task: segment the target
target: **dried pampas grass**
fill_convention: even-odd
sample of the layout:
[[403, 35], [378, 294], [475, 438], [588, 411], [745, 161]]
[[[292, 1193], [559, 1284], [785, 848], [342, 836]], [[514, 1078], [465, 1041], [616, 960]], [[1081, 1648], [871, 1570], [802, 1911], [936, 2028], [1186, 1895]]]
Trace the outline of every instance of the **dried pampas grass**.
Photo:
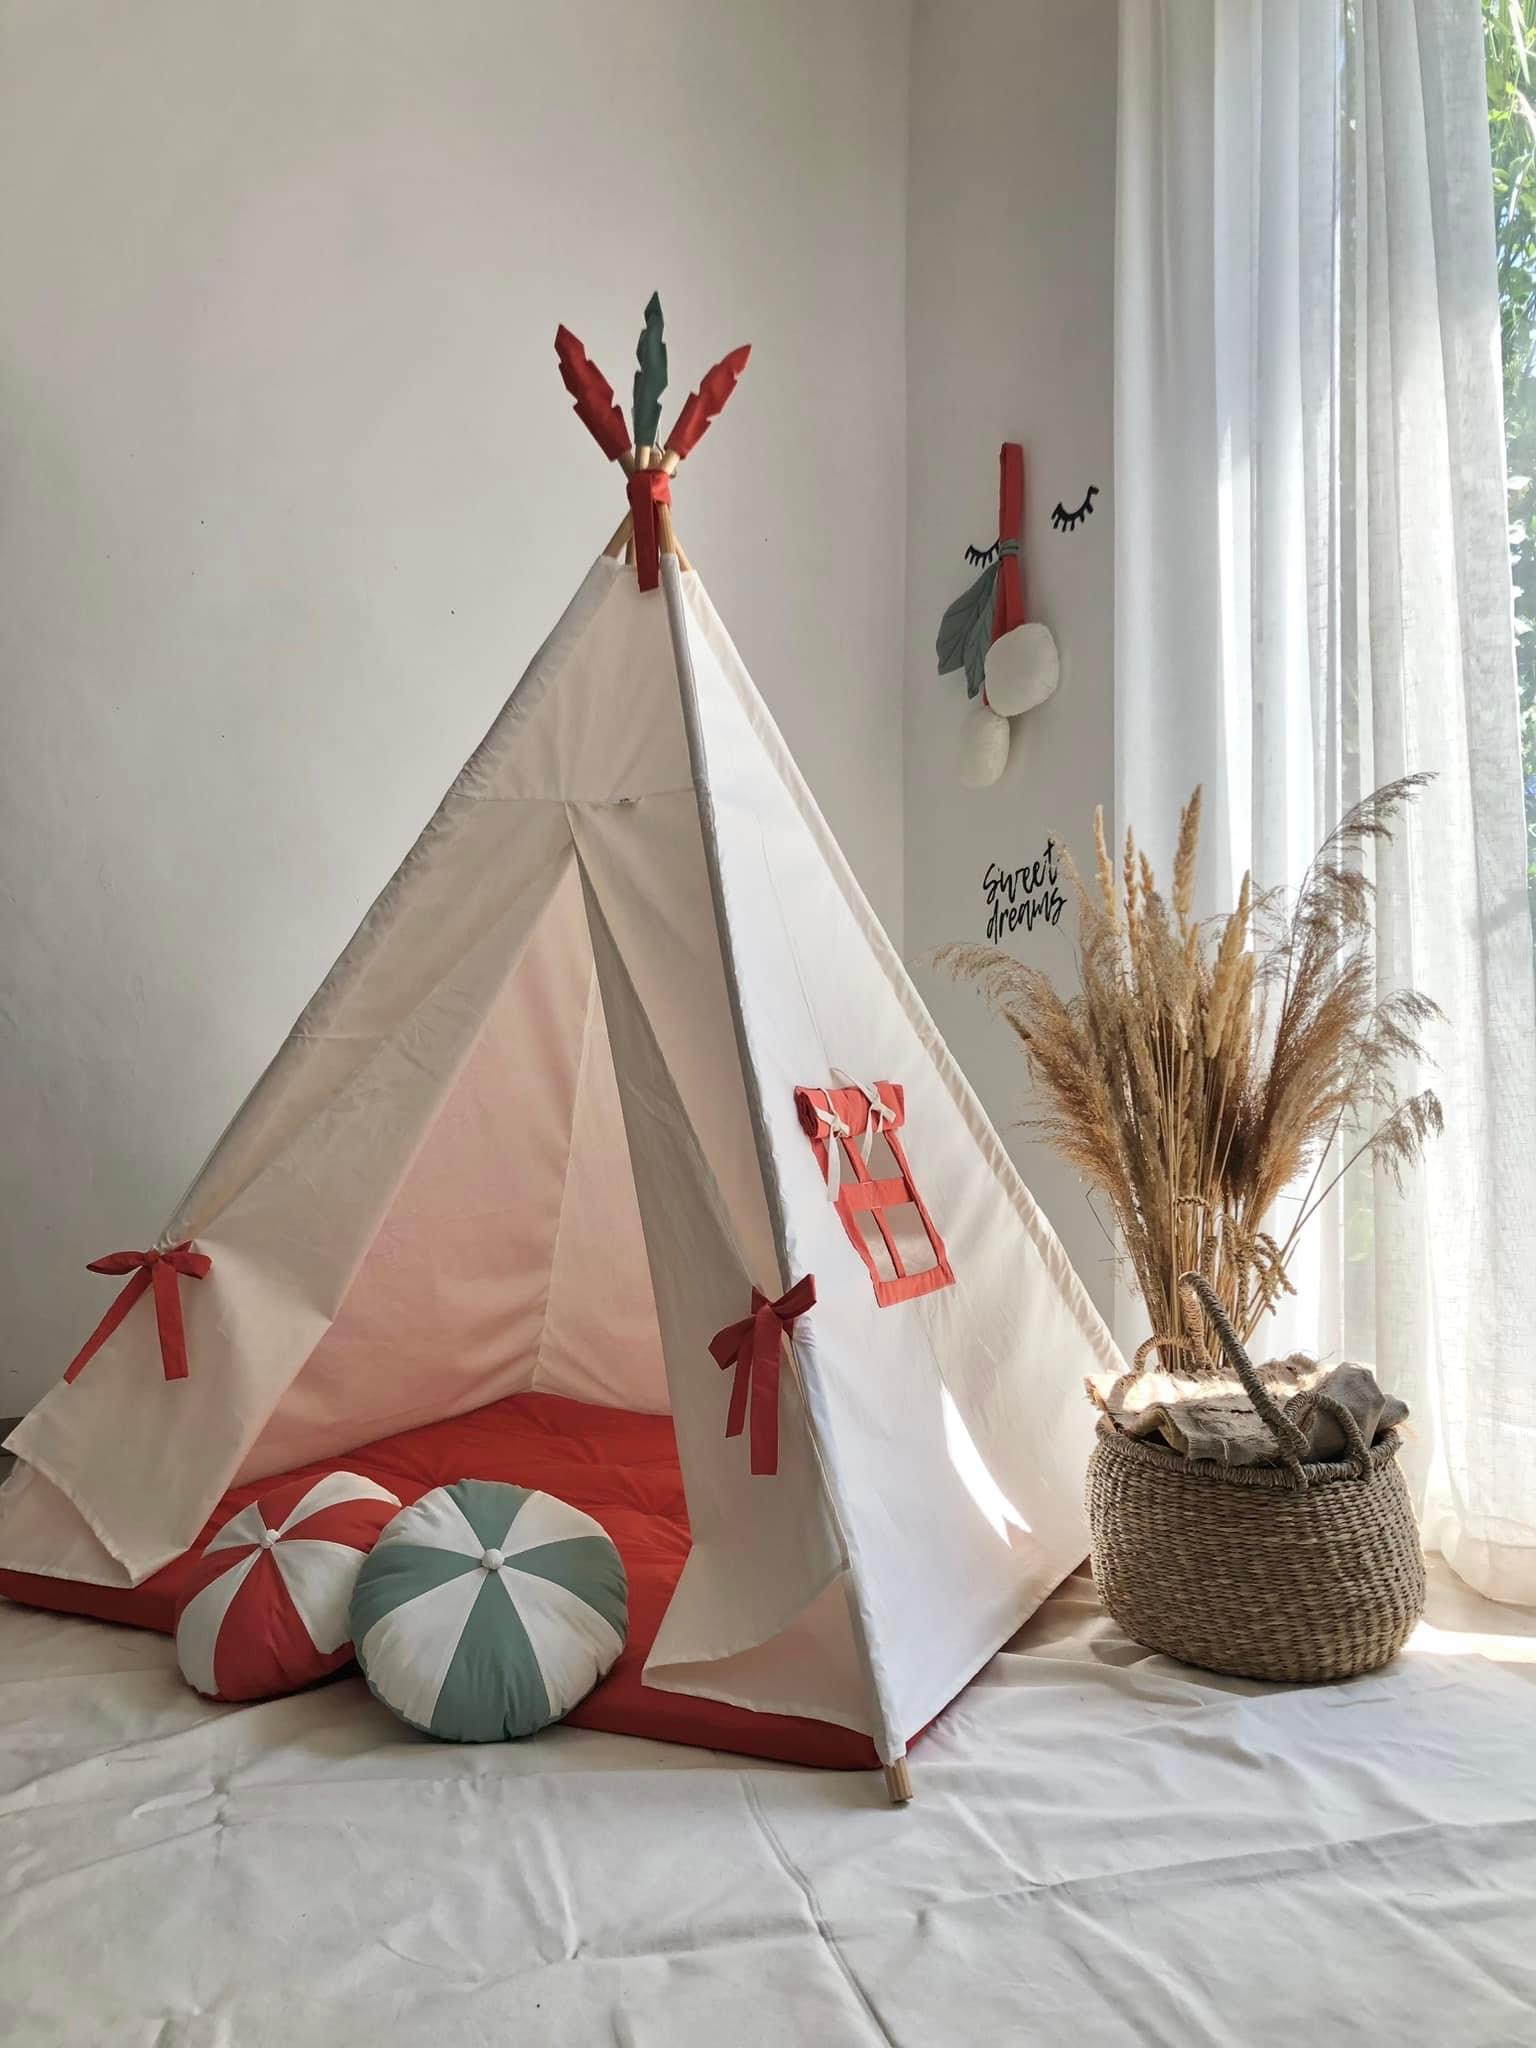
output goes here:
[[[1371, 941], [1372, 886], [1362, 860], [1428, 778], [1416, 774], [1385, 785], [1348, 811], [1314, 858], [1293, 901], [1254, 892], [1246, 875], [1233, 913], [1200, 925], [1192, 919], [1202, 798], [1198, 787], [1181, 815], [1169, 901], [1128, 831], [1118, 872], [1096, 813], [1094, 888], [1078, 878], [1080, 994], [1064, 999], [1040, 971], [993, 947], [954, 943], [937, 954], [940, 965], [979, 987], [1023, 1043], [1042, 1106], [1031, 1127], [1107, 1199], [1153, 1325], [1143, 1355], [1155, 1346], [1167, 1370], [1215, 1371], [1199, 1315], [1186, 1315], [1179, 1275], [1197, 1270], [1211, 1282], [1244, 1341], [1289, 1284], [1286, 1265], [1299, 1234], [1352, 1165], [1370, 1156], [1397, 1181], [1442, 1124], [1434, 1093], [1400, 1094], [1396, 1079], [1404, 1063], [1423, 1060], [1422, 1031], [1440, 1013], [1415, 991], [1378, 995]], [[1278, 1196], [1307, 1177], [1295, 1222], [1281, 1243], [1265, 1227]]]

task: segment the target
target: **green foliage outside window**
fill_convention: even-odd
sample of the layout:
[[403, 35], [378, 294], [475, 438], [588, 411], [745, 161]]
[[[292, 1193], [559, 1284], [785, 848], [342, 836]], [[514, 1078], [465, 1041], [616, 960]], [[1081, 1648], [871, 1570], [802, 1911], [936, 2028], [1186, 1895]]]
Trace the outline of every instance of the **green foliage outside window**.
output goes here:
[[1510, 502], [1510, 536], [1527, 834], [1526, 847], [1528, 889], [1536, 918], [1536, 0], [1483, 0], [1501, 323]]

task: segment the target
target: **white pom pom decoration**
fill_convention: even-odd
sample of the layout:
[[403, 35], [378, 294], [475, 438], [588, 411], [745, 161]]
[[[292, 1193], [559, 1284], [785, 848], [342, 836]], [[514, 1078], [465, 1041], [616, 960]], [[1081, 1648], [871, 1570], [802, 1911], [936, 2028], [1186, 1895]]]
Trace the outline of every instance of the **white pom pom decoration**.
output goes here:
[[1059, 681], [1059, 655], [1053, 636], [1043, 624], [1024, 623], [994, 640], [986, 655], [985, 686], [987, 699], [994, 712], [1005, 718], [1016, 717], [1040, 705], [1055, 692]]
[[967, 707], [961, 734], [959, 765], [960, 780], [965, 787], [978, 789], [992, 785], [1000, 778], [1007, 764], [1010, 742], [1010, 727], [1007, 719], [997, 714], [980, 696]]

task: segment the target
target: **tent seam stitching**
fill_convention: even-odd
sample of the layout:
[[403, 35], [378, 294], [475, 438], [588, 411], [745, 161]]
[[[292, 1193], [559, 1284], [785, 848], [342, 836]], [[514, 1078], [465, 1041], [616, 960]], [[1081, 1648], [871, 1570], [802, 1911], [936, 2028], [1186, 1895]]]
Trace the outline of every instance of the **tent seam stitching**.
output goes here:
[[653, 800], [693, 794], [692, 783], [626, 794], [554, 796], [531, 793], [495, 794], [453, 790], [444, 798], [443, 803], [456, 802], [478, 805], [538, 804], [569, 809], [572, 804], [592, 809], [624, 807]]
[[575, 1126], [583, 1077], [587, 1067], [596, 997], [596, 969], [595, 961], [589, 976], [581, 1042], [573, 1084], [570, 1124], [560, 1196], [550, 1254], [549, 1277], [545, 1291], [538, 1344], [535, 1351], [533, 1375], [529, 1390], [537, 1391], [544, 1370], [546, 1345], [549, 1337], [550, 1315], [574, 1155]]

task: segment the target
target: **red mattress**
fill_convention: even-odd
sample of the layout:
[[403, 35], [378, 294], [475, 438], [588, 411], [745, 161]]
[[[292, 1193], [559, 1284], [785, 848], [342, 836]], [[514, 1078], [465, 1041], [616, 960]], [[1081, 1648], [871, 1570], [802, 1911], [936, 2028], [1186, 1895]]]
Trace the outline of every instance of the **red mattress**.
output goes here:
[[821, 1721], [760, 1713], [649, 1687], [641, 1679], [644, 1664], [689, 1549], [688, 1522], [670, 1418], [601, 1407], [551, 1395], [526, 1393], [228, 1492], [191, 1549], [132, 1590], [125, 1591], [0, 1569], [0, 1594], [34, 1606], [172, 1633], [178, 1592], [191, 1562], [225, 1520], [290, 1477], [319, 1477], [336, 1468], [359, 1472], [385, 1485], [408, 1505], [432, 1487], [470, 1476], [543, 1489], [591, 1514], [609, 1533], [623, 1557], [628, 1577], [630, 1629], [626, 1648], [609, 1675], [566, 1719], [576, 1726], [831, 1768], [873, 1769], [879, 1764], [870, 1738]]

